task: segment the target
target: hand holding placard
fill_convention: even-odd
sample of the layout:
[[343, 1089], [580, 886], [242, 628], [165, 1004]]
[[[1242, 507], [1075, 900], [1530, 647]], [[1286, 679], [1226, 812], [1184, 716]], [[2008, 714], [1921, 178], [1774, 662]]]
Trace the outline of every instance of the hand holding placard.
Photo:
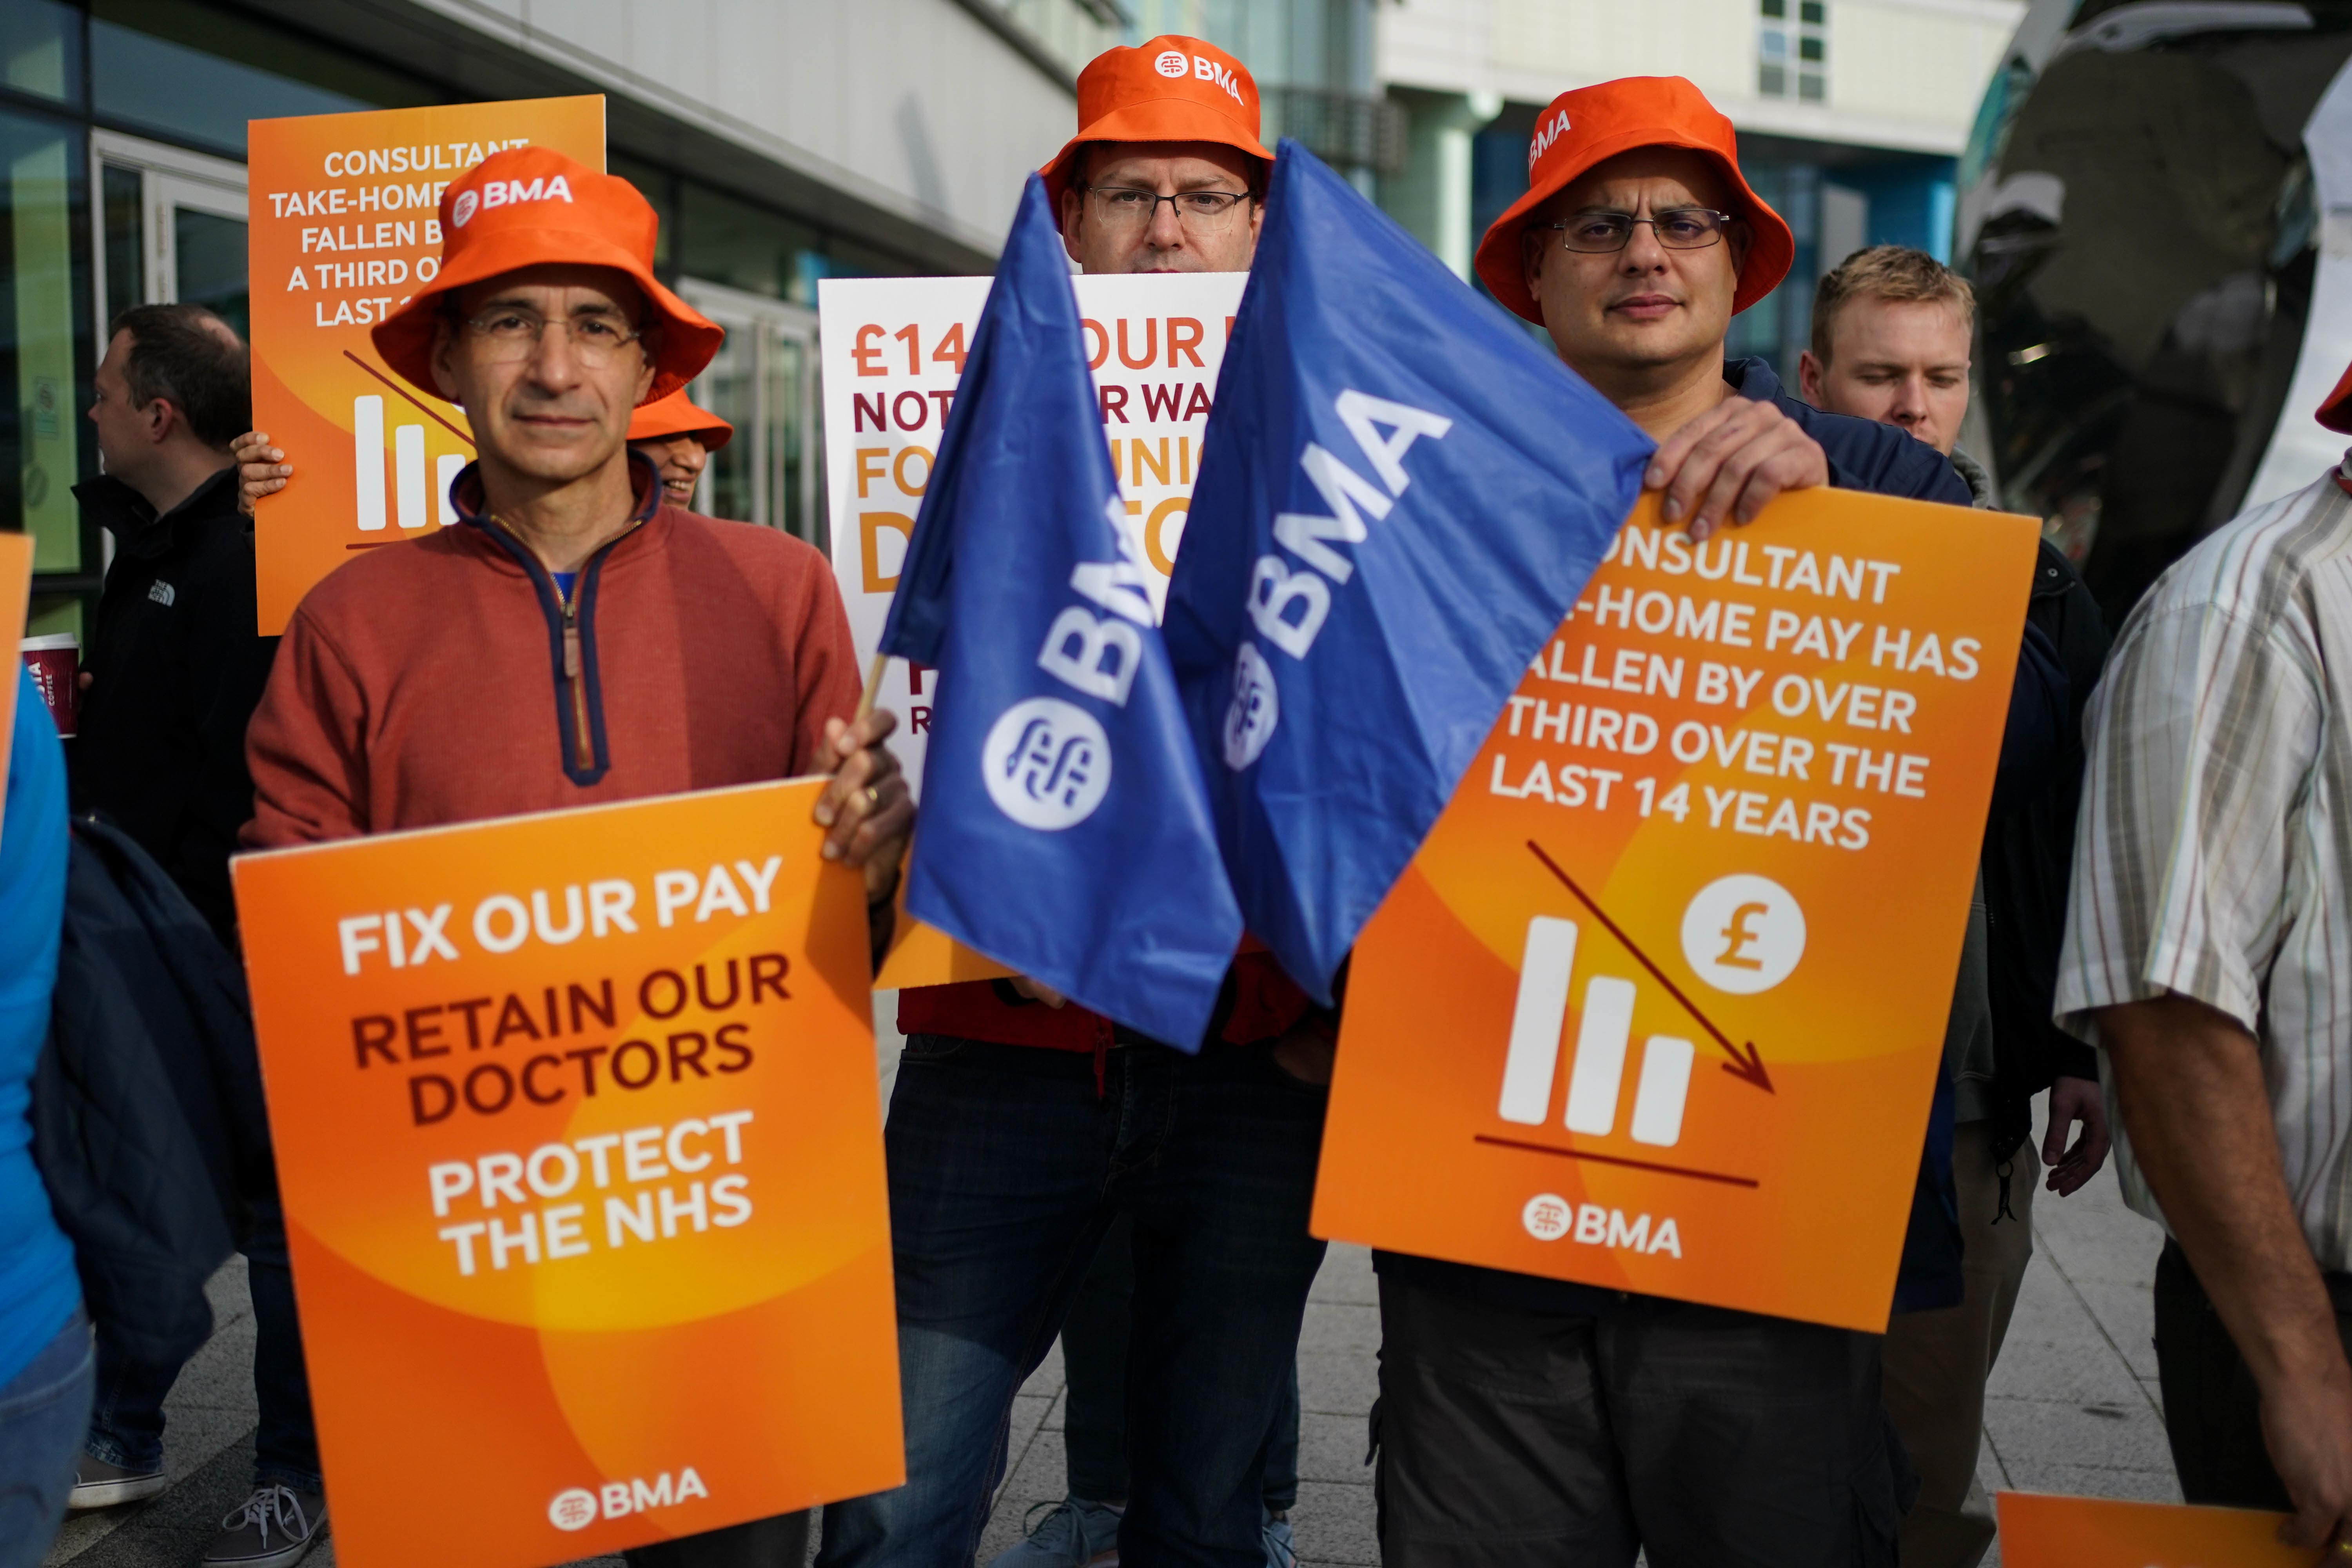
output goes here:
[[[347, 1560], [519, 1568], [657, 1541], [894, 1486], [902, 1476], [887, 1214], [873, 1071], [864, 891], [857, 874], [822, 857], [811, 810], [824, 783], [806, 779], [361, 839], [240, 858], [233, 867], [324, 1461]], [[454, 1470], [478, 1479], [430, 1511], [414, 1499]]]
[[[1818, 489], [1782, 496], [1754, 524], [1694, 543], [1643, 503], [1507, 704], [1444, 815], [1356, 947], [1315, 1214], [1316, 1234], [1442, 1258], [1873, 1331], [1885, 1324], [2036, 549], [2032, 521]], [[1842, 1194], [1830, 1222], [1817, 1199]]]

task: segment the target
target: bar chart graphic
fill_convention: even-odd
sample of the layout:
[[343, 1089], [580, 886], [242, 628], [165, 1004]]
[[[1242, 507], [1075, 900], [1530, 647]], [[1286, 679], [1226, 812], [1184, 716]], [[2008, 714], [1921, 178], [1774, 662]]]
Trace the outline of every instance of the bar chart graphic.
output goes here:
[[[1540, 1127], [1549, 1118], [1562, 1047], [1579, 931], [1576, 921], [1538, 914], [1528, 921], [1498, 1110], [1502, 1121]], [[1629, 977], [1595, 973], [1587, 977], [1570, 1071], [1562, 1124], [1571, 1132], [1604, 1137], [1615, 1131], [1630, 1051], [1637, 984]], [[1687, 1039], [1655, 1032], [1643, 1039], [1628, 1131], [1636, 1143], [1672, 1148], [1681, 1137], [1696, 1048]]]
[[361, 395], [352, 399], [355, 523], [360, 531], [386, 531], [395, 519], [401, 531], [424, 530], [429, 520], [446, 526], [457, 521], [449, 496], [450, 485], [467, 459], [455, 454], [443, 454], [433, 464], [434, 479], [428, 484], [425, 426], [403, 423], [393, 428], [391, 448], [392, 484], [387, 488], [384, 398], [379, 395]]

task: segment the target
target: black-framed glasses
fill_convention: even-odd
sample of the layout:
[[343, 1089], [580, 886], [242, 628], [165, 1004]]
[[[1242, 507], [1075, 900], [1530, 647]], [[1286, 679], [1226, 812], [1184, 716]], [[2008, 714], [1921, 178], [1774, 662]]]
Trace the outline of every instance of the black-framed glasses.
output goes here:
[[1160, 203], [1171, 204], [1182, 227], [1209, 233], [1225, 227], [1241, 204], [1253, 199], [1250, 194], [1204, 190], [1162, 195], [1139, 188], [1110, 186], [1087, 186], [1099, 215], [1107, 226], [1124, 230], [1147, 228], [1155, 218]]
[[562, 319], [544, 317], [534, 311], [514, 307], [497, 307], [467, 320], [467, 328], [489, 345], [492, 363], [507, 363], [530, 358], [551, 324], [562, 328], [569, 335], [573, 352], [584, 364], [601, 367], [630, 342], [641, 341], [642, 331], [628, 329], [625, 318], [594, 311]]
[[1597, 211], [1580, 214], [1542, 226], [1562, 232], [1564, 246], [1569, 251], [1591, 254], [1614, 253], [1626, 247], [1635, 225], [1649, 225], [1661, 247], [1673, 249], [1700, 249], [1720, 242], [1732, 220], [1730, 214], [1699, 207], [1672, 209], [1644, 219], [1623, 212]]

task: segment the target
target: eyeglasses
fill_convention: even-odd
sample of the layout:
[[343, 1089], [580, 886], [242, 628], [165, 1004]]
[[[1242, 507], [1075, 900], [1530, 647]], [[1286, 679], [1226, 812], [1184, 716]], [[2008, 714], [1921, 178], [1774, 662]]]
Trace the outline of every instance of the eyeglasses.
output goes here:
[[1227, 226], [1240, 203], [1253, 199], [1251, 195], [1205, 190], [1160, 195], [1145, 189], [1088, 186], [1098, 215], [1107, 226], [1126, 232], [1147, 228], [1154, 221], [1160, 203], [1169, 202], [1185, 230], [1200, 233], [1218, 232]]
[[592, 313], [554, 320], [522, 309], [501, 308], [467, 319], [465, 324], [476, 337], [488, 342], [490, 363], [513, 363], [530, 358], [551, 324], [568, 332], [573, 353], [583, 365], [601, 368], [629, 343], [642, 341], [642, 331], [627, 330], [622, 317]]
[[1601, 211], [1580, 214], [1567, 220], [1542, 226], [1563, 233], [1565, 247], [1571, 252], [1602, 254], [1622, 251], [1628, 244], [1635, 225], [1650, 225], [1659, 244], [1665, 248], [1688, 250], [1708, 247], [1720, 241], [1732, 219], [1731, 215], [1709, 209], [1695, 207], [1670, 210], [1644, 219], [1622, 212]]

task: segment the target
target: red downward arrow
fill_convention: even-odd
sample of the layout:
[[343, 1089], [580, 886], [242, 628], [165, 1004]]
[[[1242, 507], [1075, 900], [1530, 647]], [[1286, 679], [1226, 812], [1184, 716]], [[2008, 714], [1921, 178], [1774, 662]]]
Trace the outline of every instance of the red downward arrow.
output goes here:
[[1526, 847], [1563, 884], [1733, 1059], [1722, 1065], [1724, 1070], [1769, 1092], [1776, 1092], [1759, 1055], [1752, 1042], [1737, 1047], [1556, 862], [1532, 839]]

